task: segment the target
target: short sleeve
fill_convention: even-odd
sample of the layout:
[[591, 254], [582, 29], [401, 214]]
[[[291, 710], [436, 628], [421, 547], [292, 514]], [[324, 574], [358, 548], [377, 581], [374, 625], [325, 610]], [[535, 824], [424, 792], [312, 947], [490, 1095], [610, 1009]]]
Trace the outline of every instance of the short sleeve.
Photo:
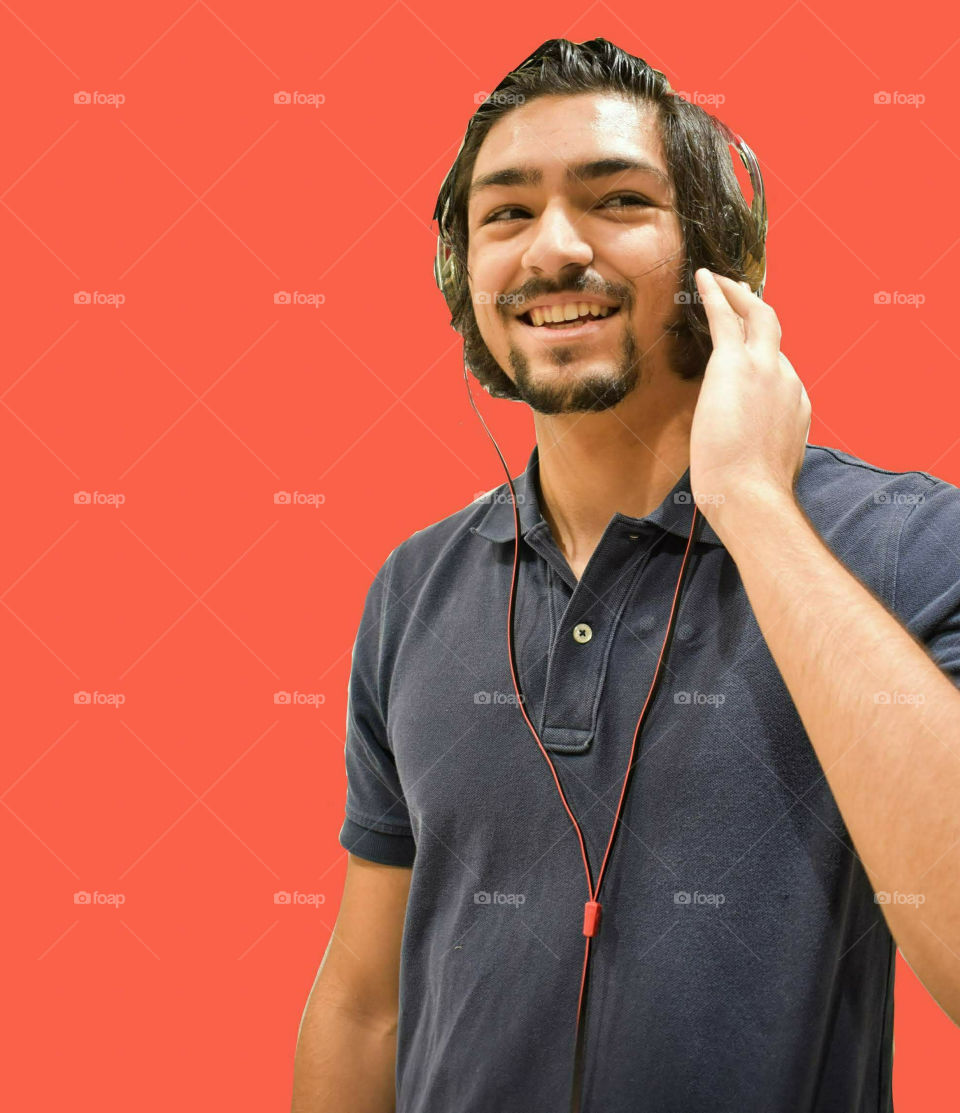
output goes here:
[[960, 687], [960, 489], [942, 479], [928, 476], [929, 484], [916, 495], [903, 521], [897, 548], [893, 609], [942, 670]]
[[388, 865], [409, 866], [413, 864], [416, 845], [394, 758], [387, 741], [386, 714], [383, 698], [386, 678], [381, 671], [384, 628], [392, 609], [389, 604], [390, 580], [396, 549], [384, 563], [368, 590], [353, 649], [348, 685], [345, 752], [347, 787], [344, 822], [339, 835], [339, 844], [358, 857]]

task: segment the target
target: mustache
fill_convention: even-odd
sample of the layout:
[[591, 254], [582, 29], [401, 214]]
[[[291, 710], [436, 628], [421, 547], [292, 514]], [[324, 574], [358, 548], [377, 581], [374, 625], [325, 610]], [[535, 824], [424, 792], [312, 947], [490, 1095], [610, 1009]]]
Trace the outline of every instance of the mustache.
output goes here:
[[[632, 287], [623, 284], [607, 283], [585, 277], [581, 274], [564, 283], [549, 285], [539, 282], [531, 282], [514, 292], [504, 295], [498, 295], [496, 301], [501, 314], [505, 316], [511, 315], [515, 307], [538, 298], [568, 293], [607, 298], [616, 302], [618, 306], [629, 305], [632, 300]], [[645, 270], [627, 277], [634, 281], [655, 271], [683, 252], [682, 248], [664, 256]]]

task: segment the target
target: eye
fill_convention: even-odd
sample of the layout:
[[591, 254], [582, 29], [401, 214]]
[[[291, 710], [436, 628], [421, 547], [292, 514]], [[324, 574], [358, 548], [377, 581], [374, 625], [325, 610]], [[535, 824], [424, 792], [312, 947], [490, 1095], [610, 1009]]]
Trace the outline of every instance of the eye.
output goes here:
[[[639, 195], [627, 193], [613, 195], [600, 204], [616, 209], [627, 207], [644, 206], [648, 207], [653, 203]], [[501, 219], [506, 213], [527, 211], [516, 206], [507, 206], [492, 213], [483, 223], [502, 223], [514, 218]], [[626, 200], [629, 204], [625, 206], [611, 206], [610, 202], [617, 200]]]
[[485, 224], [497, 222], [504, 222], [499, 219], [504, 213], [518, 211], [522, 212], [523, 210], [513, 206], [510, 206], [496, 211], [488, 217], [482, 222]]
[[647, 206], [651, 204], [648, 200], [638, 195], [630, 194], [617, 194], [607, 200], [611, 201], [621, 199], [625, 199], [636, 205], [637, 204]]

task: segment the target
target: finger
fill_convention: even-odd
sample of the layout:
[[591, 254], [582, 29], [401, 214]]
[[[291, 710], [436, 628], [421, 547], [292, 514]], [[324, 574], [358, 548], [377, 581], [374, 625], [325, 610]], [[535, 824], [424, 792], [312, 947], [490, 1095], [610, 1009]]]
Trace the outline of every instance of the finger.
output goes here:
[[726, 276], [716, 275], [717, 284], [728, 299], [733, 309], [743, 318], [745, 326], [746, 343], [761, 351], [769, 353], [772, 348], [779, 348], [782, 334], [778, 318], [772, 307], [757, 297], [740, 283]]
[[695, 272], [695, 278], [707, 318], [714, 346], [742, 346], [744, 336], [738, 315], [717, 282], [714, 274], [706, 268], [698, 268]]

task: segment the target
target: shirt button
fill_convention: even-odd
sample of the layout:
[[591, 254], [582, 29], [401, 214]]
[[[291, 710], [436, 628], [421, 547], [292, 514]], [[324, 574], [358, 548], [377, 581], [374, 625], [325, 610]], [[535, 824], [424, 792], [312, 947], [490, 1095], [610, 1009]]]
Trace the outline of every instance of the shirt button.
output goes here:
[[573, 636], [576, 641], [580, 643], [587, 643], [592, 637], [592, 629], [587, 623], [581, 623], [573, 628]]

